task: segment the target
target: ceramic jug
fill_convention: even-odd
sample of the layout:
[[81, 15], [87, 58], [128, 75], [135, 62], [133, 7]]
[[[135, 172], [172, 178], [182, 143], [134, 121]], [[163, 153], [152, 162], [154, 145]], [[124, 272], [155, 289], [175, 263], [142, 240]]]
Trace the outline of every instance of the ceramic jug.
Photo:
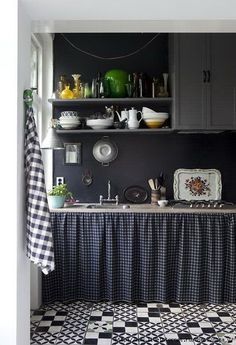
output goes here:
[[[142, 112], [141, 111], [137, 111], [136, 109], [132, 107], [129, 111], [128, 120], [128, 128], [131, 129], [135, 129], [139, 128], [140, 121], [142, 120]], [[141, 115], [141, 117], [138, 121], [138, 113], [140, 113]]]
[[120, 112], [116, 111], [116, 113], [118, 117], [119, 121], [124, 121], [122, 120], [128, 119], [129, 115], [129, 111], [126, 109], [125, 109], [121, 111], [121, 114], [118, 113]]

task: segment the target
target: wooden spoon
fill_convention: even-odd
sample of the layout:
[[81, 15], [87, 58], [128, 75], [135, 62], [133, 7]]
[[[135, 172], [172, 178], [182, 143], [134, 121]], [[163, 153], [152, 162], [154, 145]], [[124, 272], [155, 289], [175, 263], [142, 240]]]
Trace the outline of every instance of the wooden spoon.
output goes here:
[[148, 181], [149, 185], [152, 190], [155, 190], [155, 186], [154, 181], [153, 179], [149, 179]]

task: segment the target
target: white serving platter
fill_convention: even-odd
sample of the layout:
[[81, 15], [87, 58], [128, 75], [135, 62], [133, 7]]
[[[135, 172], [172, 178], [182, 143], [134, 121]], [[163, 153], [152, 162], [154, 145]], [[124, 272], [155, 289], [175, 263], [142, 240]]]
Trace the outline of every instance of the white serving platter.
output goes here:
[[176, 200], [188, 200], [186, 201], [195, 200], [207, 200], [205, 201], [214, 200], [221, 200], [222, 186], [221, 178], [221, 174], [219, 170], [215, 169], [177, 169], [174, 173], [174, 184], [173, 182], [174, 198]]

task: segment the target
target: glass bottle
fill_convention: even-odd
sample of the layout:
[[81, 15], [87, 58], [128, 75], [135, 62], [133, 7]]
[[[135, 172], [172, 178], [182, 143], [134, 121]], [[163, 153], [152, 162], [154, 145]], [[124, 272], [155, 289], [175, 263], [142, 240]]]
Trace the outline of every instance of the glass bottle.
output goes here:
[[70, 85], [66, 85], [65, 88], [61, 93], [61, 99], [72, 99], [74, 98], [74, 94], [70, 89]]
[[126, 85], [127, 95], [130, 99], [131, 98], [133, 97], [133, 93], [134, 89], [133, 82], [132, 74], [129, 74], [128, 77], [128, 83]]
[[91, 89], [92, 96], [93, 98], [97, 98], [97, 80], [95, 77], [92, 81], [92, 91]]
[[61, 98], [61, 92], [64, 90], [67, 83], [66, 80], [66, 75], [62, 75], [61, 74], [60, 79], [57, 85], [56, 96], [57, 98]]
[[101, 80], [101, 74], [102, 73], [98, 72], [96, 82], [96, 94], [98, 98], [100, 98], [100, 94]]
[[133, 97], [136, 98], [139, 96], [139, 84], [138, 77], [138, 73], [133, 73]]
[[73, 90], [74, 98], [78, 98], [82, 96], [80, 95], [81, 91], [80, 80], [81, 75], [79, 74], [72, 74], [72, 76], [74, 80], [74, 86]]
[[84, 88], [84, 98], [89, 98], [90, 96], [90, 90], [89, 83], [85, 83]]
[[152, 79], [152, 98], [153, 98], [157, 97], [159, 92], [158, 83], [158, 78], [154, 77]]

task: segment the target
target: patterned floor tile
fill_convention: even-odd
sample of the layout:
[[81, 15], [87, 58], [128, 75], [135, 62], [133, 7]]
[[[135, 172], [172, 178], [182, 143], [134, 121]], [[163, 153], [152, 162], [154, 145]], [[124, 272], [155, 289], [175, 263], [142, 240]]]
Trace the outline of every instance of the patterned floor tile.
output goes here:
[[89, 315], [84, 318], [84, 316], [78, 316], [77, 314], [75, 315], [72, 313], [68, 313], [66, 320], [63, 325], [63, 327], [68, 327], [68, 325], [73, 328], [77, 327], [78, 329], [83, 330], [81, 329], [86, 329], [89, 321]]
[[182, 310], [182, 312], [188, 311], [190, 313], [194, 313], [200, 311], [204, 312], [205, 311], [204, 304], [194, 304], [190, 303], [188, 304], [180, 304], [180, 306]]
[[121, 345], [130, 345], [128, 344], [138, 345], [139, 343], [139, 337], [137, 333], [136, 334], [134, 333], [131, 334], [127, 333], [113, 333], [112, 341], [112, 345], [118, 344]]
[[205, 312], [203, 309], [195, 310], [197, 311], [187, 310], [187, 309], [183, 311], [182, 314], [186, 321], [193, 322], [209, 322], [209, 320]]
[[166, 340], [166, 344], [178, 344], [182, 345], [183, 344], [190, 345], [194, 345], [194, 343], [192, 335], [189, 333], [167, 333], [165, 334]]
[[70, 305], [69, 301], [68, 303], [64, 302], [66, 303], [59, 302], [55, 302], [49, 305], [45, 305], [42, 307], [46, 309], [44, 310], [48, 310], [63, 311], [68, 311], [70, 309]]
[[204, 309], [207, 311], [212, 311], [216, 312], [221, 311], [226, 311], [226, 305], [224, 304], [216, 304], [206, 303], [208, 304], [204, 304]]
[[217, 335], [209, 334], [197, 334], [199, 335], [194, 335], [193, 339], [195, 344], [198, 345], [202, 344], [207, 345], [222, 345], [222, 344], [220, 340]]
[[89, 319], [91, 321], [113, 321], [113, 311], [107, 311], [93, 310], [91, 313], [91, 315]]
[[230, 323], [226, 322], [222, 322], [220, 323], [212, 323], [213, 326], [217, 333], [222, 333], [220, 332], [227, 333], [235, 333], [236, 335], [236, 324], [234, 322]]
[[59, 333], [49, 333], [43, 332], [45, 333], [34, 333], [31, 340], [30, 344], [33, 345], [39, 344], [42, 345], [55, 345], [58, 337]]
[[113, 311], [114, 309], [114, 304], [110, 302], [96, 302], [98, 303], [93, 303], [93, 310], [108, 311]]
[[108, 333], [104, 332], [103, 333], [95, 332], [87, 332], [85, 337], [84, 342], [83, 344], [92, 345], [110, 345], [111, 343], [112, 333]]
[[119, 303], [121, 304], [115, 305], [114, 310], [114, 321], [120, 321], [118, 320], [129, 321], [136, 321], [137, 318], [136, 305], [124, 303]]
[[42, 317], [43, 318], [45, 311], [46, 310], [37, 310], [32, 312], [34, 313], [31, 315], [31, 321], [33, 322], [37, 322], [41, 321]]
[[187, 325], [189, 329], [190, 333], [194, 334], [211, 333], [213, 334], [216, 333], [211, 323], [205, 322], [187, 322]]
[[139, 344], [142, 345], [151, 345], [162, 344], [166, 344], [166, 339], [163, 333], [157, 334], [159, 333], [149, 334], [145, 334], [147, 335], [141, 334], [139, 332]]
[[162, 326], [163, 326], [164, 333], [170, 333], [168, 332], [178, 333], [189, 332], [189, 331], [188, 327], [186, 323], [180, 320], [175, 322], [168, 321], [162, 322]]
[[126, 333], [133, 334], [138, 332], [138, 325], [136, 321], [114, 321], [113, 324], [113, 332], [116, 333]]
[[162, 308], [163, 306], [163, 304], [161, 303], [157, 303], [153, 302], [151, 303], [147, 303], [147, 307]]
[[157, 323], [161, 323], [161, 320], [160, 313], [139, 313], [138, 312], [137, 317], [138, 322], [144, 322]]
[[236, 344], [236, 304], [227, 304], [223, 305], [205, 304], [207, 305], [198, 304], [158, 303], [154, 302], [131, 304], [133, 303], [119, 302], [115, 303], [107, 302], [100, 302], [96, 303], [83, 301], [72, 301], [68, 303], [57, 302], [52, 304], [45, 305], [38, 310], [31, 312], [31, 345], [110, 345], [115, 344], [154, 345], [158, 344], [169, 345], [196, 345], [200, 344], [209, 345], [217, 345]]
[[150, 345], [159, 344], [166, 344], [165, 339], [164, 333], [163, 332], [163, 328], [161, 323], [157, 324], [148, 322], [150, 323], [140, 323], [139, 326], [139, 340], [141, 345], [146, 344]]
[[224, 311], [217, 311], [219, 312], [213, 311], [207, 311], [206, 314], [210, 322], [233, 322], [233, 320], [229, 313], [230, 312]]
[[74, 329], [67, 333], [63, 332], [60, 332], [57, 338], [56, 345], [72, 345], [83, 344], [83, 343], [85, 336], [85, 332], [86, 331], [82, 332], [77, 329]]
[[42, 317], [37, 326], [37, 327], [34, 332], [38, 333], [39, 332], [55, 333], [60, 332], [63, 325], [65, 321], [67, 314], [67, 312], [65, 311], [47, 310]]
[[89, 302], [82, 301], [78, 301], [76, 302], [72, 302], [68, 304], [69, 311], [76, 313], [81, 316], [82, 315], [90, 315], [93, 307], [93, 303]]
[[217, 337], [218, 336], [220, 340], [222, 345], [226, 345], [229, 344], [233, 345], [233, 344], [235, 345], [236, 343], [236, 335], [235, 333], [231, 334], [233, 333], [217, 333]]
[[112, 332], [112, 330], [113, 326], [111, 321], [106, 321], [108, 322], [102, 321], [90, 321], [88, 325], [88, 332], [101, 332], [99, 333], [106, 332]]
[[180, 304], [176, 303], [171, 303], [167, 304], [163, 304], [161, 308], [166, 308], [170, 309], [170, 312], [173, 313], [180, 313], [182, 311], [181, 306]]

